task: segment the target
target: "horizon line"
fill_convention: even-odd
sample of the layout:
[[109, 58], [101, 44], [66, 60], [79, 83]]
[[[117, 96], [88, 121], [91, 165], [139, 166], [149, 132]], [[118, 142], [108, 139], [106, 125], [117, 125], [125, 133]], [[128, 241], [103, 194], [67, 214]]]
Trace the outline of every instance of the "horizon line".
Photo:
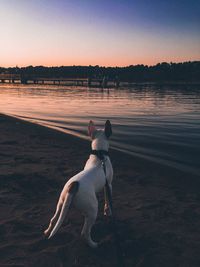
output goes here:
[[124, 68], [132, 66], [142, 66], [140, 65], [151, 67], [158, 66], [156, 65], [165, 63], [170, 64], [180, 64], [196, 62], [200, 62], [200, 59], [196, 60], [180, 61], [169, 61], [171, 62], [166, 61], [162, 61], [155, 64], [146, 64], [140, 63], [133, 65], [135, 64], [125, 65], [108, 66], [98, 65], [99, 64], [93, 65], [59, 65], [29, 65], [19, 66], [18, 64], [14, 66], [7, 66], [9, 67], [0, 66], [0, 68], [17, 68], [38, 67], [45, 67], [49, 68], [58, 67], [91, 67], [108, 68]]

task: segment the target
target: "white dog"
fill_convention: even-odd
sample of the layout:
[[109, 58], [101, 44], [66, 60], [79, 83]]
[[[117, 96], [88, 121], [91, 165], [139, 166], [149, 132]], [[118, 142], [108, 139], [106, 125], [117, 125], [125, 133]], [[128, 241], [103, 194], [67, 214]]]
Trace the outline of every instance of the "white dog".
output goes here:
[[[108, 154], [109, 143], [108, 140], [112, 133], [111, 123], [107, 120], [105, 124], [105, 129], [103, 130], [96, 129], [92, 121], [90, 121], [88, 128], [88, 133], [92, 140], [92, 151], [90, 156], [85, 165], [84, 170], [74, 176], [68, 180], [63, 189], [60, 195], [55, 214], [51, 220], [48, 229], [43, 233], [50, 238], [57, 232], [61, 225], [68, 211], [71, 204], [76, 208], [84, 215], [85, 219], [84, 225], [81, 234], [87, 242], [89, 246], [93, 247], [93, 248], [97, 247], [97, 243], [91, 239], [91, 229], [95, 222], [97, 216], [98, 208], [98, 203], [96, 193], [100, 191], [104, 188], [105, 201], [104, 210], [105, 215], [111, 215], [111, 210], [107, 199], [105, 186], [107, 178], [107, 181], [112, 193], [112, 188], [111, 184], [113, 176], [113, 169]], [[106, 176], [102, 165], [102, 159], [104, 159], [106, 172]]]

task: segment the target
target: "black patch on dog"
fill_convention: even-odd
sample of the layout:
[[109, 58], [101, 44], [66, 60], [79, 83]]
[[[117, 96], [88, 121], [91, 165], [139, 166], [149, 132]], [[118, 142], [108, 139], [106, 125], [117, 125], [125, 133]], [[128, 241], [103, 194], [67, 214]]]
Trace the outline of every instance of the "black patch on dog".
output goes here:
[[69, 186], [68, 189], [68, 191], [69, 193], [74, 195], [75, 194], [76, 194], [79, 188], [79, 182], [77, 181], [72, 182]]

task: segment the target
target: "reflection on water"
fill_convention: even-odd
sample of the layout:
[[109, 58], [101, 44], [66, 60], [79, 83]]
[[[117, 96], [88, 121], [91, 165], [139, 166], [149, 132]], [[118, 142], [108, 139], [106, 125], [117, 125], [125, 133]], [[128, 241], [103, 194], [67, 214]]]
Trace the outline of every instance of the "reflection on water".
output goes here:
[[14, 86], [0, 85], [0, 112], [18, 116], [35, 122], [86, 138], [88, 121], [92, 118], [100, 127], [104, 123], [106, 119], [110, 119], [113, 125], [113, 131], [114, 133], [111, 144], [113, 148], [123, 151], [132, 155], [173, 167], [188, 172], [198, 174], [199, 170], [200, 138], [199, 139], [200, 127], [200, 88], [197, 86], [167, 86], [143, 85], [136, 85], [132, 88], [110, 89], [92, 89], [77, 87], [61, 87], [35, 86], [31, 85], [27, 86], [17, 85]]

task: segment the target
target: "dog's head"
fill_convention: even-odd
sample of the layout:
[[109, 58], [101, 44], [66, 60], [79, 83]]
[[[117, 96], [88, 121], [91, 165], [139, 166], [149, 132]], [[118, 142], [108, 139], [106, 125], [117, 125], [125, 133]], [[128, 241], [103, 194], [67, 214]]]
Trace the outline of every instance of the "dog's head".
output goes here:
[[109, 139], [112, 134], [112, 128], [111, 124], [109, 120], [107, 120], [105, 124], [105, 128], [103, 130], [101, 129], [97, 129], [92, 121], [89, 122], [88, 129], [88, 133], [92, 140], [92, 149], [95, 150], [104, 150], [108, 151], [109, 145]]

